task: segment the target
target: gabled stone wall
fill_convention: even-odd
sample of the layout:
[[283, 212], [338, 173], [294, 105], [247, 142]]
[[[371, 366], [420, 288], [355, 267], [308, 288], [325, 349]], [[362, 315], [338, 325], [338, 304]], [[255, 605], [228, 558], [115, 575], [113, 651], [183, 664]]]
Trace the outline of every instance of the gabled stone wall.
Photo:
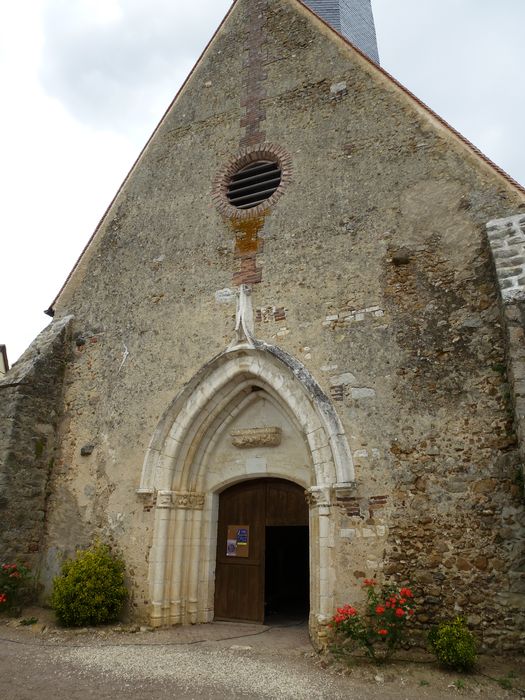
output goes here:
[[[321, 502], [324, 540], [332, 561], [326, 584], [336, 605], [359, 600], [363, 577], [410, 579], [419, 591], [422, 624], [459, 612], [467, 617], [486, 644], [522, 645], [523, 584], [520, 579], [523, 509], [515, 476], [520, 460], [505, 358], [507, 339], [485, 227], [486, 221], [514, 216], [524, 208], [525, 195], [296, 0], [239, 0], [136, 164], [55, 304], [56, 320], [73, 313], [75, 338], [67, 368], [63, 401], [51, 378], [60, 374], [64, 356], [60, 343], [44, 355], [48, 388], [38, 390], [17, 441], [23, 470], [49, 464], [56, 421], [48, 418], [56, 401], [62, 402], [57, 454], [46, 511], [46, 582], [57, 572], [61, 556], [99, 536], [120, 548], [128, 566], [133, 614], [146, 617], [152, 610], [152, 585], [165, 579], [153, 576], [155, 522], [167, 524], [166, 512], [185, 490], [213, 502], [224, 482], [209, 479], [220, 459], [233, 482], [252, 476], [245, 463], [261, 468], [259, 447], [215, 453], [208, 473], [193, 472], [193, 452], [187, 451], [187, 489], [170, 482], [177, 441], [162, 455], [160, 501], [136, 493], [149, 444], [154, 444], [159, 418], [209, 362], [229, 348], [235, 333], [237, 284], [250, 285], [255, 340], [293, 358], [294, 373], [312, 376], [339, 422], [353, 456], [356, 486]], [[217, 176], [240, 157], [247, 138], [290, 158], [290, 177], [281, 194], [257, 219], [235, 218], [215, 200]], [[31, 447], [36, 424], [49, 425], [45, 459]], [[6, 419], [23, 413], [25, 395], [20, 387], [10, 396]], [[281, 446], [268, 447], [267, 476], [278, 473]], [[29, 502], [35, 513], [42, 510], [45, 469]], [[204, 579], [192, 583], [213, 589], [213, 556]], [[182, 558], [178, 543], [168, 537], [168, 557]], [[188, 427], [187, 445], [197, 444], [198, 424]], [[517, 316], [509, 327], [517, 344], [522, 333]], [[40, 541], [29, 525], [23, 534], [37, 549]], [[299, 468], [285, 476], [307, 486]], [[305, 429], [299, 420], [293, 454]], [[264, 15], [253, 32], [253, 12]], [[240, 428], [264, 428], [250, 421]]]

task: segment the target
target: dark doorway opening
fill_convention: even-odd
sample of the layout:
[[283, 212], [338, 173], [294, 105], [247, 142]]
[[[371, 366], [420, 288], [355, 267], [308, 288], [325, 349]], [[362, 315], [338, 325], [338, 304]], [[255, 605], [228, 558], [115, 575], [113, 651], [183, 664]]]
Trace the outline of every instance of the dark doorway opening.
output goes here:
[[275, 623], [281, 620], [293, 620], [308, 617], [309, 609], [309, 530], [308, 526], [268, 526], [266, 530], [265, 569], [265, 623]]

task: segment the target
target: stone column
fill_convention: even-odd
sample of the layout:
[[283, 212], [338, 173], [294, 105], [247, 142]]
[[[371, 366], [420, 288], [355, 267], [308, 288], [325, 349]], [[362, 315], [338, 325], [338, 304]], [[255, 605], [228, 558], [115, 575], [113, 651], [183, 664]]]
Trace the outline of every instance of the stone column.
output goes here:
[[[311, 549], [311, 567], [310, 576], [312, 581], [311, 590], [311, 604], [314, 608], [315, 620], [311, 619], [310, 623], [312, 638], [317, 638], [319, 646], [323, 646], [326, 638], [326, 626], [333, 612], [334, 598], [334, 578], [332, 556], [333, 550], [330, 539], [331, 497], [331, 490], [329, 486], [317, 487], [309, 488], [306, 495], [311, 511], [310, 545]], [[315, 624], [315, 630], [311, 629]]]
[[171, 517], [171, 509], [173, 505], [171, 491], [159, 491], [157, 495], [155, 518], [155, 533], [150, 565], [150, 575], [152, 596], [151, 609], [151, 622], [153, 626], [160, 626], [166, 622], [166, 564], [168, 544], [169, 528]]

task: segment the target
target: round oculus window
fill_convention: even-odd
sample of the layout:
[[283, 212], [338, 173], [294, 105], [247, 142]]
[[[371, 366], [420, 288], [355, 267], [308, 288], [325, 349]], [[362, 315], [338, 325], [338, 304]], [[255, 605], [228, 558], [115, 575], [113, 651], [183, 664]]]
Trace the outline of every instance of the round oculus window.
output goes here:
[[277, 161], [265, 160], [255, 160], [236, 171], [229, 179], [226, 192], [228, 203], [238, 209], [250, 209], [264, 202], [274, 194], [280, 185], [282, 177], [281, 165]]

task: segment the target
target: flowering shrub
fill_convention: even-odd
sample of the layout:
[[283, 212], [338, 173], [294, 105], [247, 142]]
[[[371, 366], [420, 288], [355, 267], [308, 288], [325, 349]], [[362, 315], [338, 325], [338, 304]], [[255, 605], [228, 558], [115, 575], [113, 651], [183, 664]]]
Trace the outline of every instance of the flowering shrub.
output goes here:
[[20, 603], [25, 584], [29, 576], [29, 570], [25, 567], [16, 563], [0, 563], [0, 611], [9, 611], [16, 610]]
[[356, 608], [348, 604], [338, 609], [330, 623], [333, 633], [336, 649], [346, 645], [350, 642], [361, 647], [370, 658], [376, 661], [388, 659], [399, 647], [404, 640], [406, 624], [411, 620], [415, 613], [413, 594], [410, 588], [386, 586], [379, 590], [377, 582], [373, 579], [365, 579], [363, 586], [367, 593], [366, 609], [364, 614], [360, 614]]

